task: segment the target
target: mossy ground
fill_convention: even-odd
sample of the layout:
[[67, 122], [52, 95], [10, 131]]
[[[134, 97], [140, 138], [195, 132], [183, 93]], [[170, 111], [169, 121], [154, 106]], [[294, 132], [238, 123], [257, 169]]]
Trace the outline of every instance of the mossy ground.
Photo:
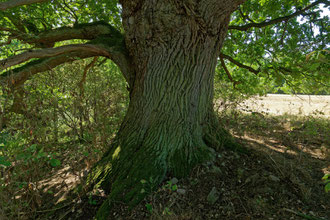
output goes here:
[[[247, 149], [248, 153], [241, 153], [229, 150], [217, 152], [215, 162], [196, 167], [187, 178], [181, 179], [174, 185], [169, 182], [174, 176], [167, 176], [165, 181], [154, 192], [150, 194], [137, 206], [132, 210], [120, 201], [114, 201], [109, 219], [303, 219], [308, 217], [312, 219], [328, 219], [330, 215], [329, 194], [325, 193], [321, 179], [325, 172], [329, 172], [329, 140], [326, 135], [329, 128], [329, 120], [310, 117], [284, 116], [273, 117], [264, 115], [232, 114], [222, 114], [222, 121], [229, 130], [234, 134], [241, 144]], [[73, 203], [49, 215], [49, 218], [65, 216], [63, 219], [91, 219], [107, 197], [102, 191], [96, 192], [84, 198], [75, 198]], [[207, 197], [214, 186], [219, 194], [218, 200], [212, 205], [207, 201]], [[146, 179], [142, 186], [145, 191], [151, 190], [152, 179]], [[45, 215], [41, 214], [38, 219], [46, 219]]]

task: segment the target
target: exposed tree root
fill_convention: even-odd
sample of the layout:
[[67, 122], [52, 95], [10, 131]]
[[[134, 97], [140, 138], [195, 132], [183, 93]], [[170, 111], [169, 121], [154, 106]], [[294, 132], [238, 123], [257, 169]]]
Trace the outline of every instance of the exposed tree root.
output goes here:
[[[106, 219], [112, 206], [115, 201], [123, 202], [133, 207], [137, 204], [149, 193], [150, 193], [162, 183], [167, 175], [174, 176], [180, 178], [188, 175], [195, 166], [202, 163], [214, 160], [214, 151], [205, 144], [201, 136], [190, 136], [186, 134], [177, 136], [176, 142], [165, 142], [169, 145], [161, 145], [165, 143], [154, 143], [145, 139], [142, 145], [131, 144], [121, 145], [118, 142], [113, 144], [113, 148], [108, 152], [105, 155], [92, 169], [87, 181], [87, 185], [96, 187], [100, 187], [110, 194], [107, 199], [100, 208], [97, 215], [97, 219]], [[163, 146], [158, 149], [157, 146]]]

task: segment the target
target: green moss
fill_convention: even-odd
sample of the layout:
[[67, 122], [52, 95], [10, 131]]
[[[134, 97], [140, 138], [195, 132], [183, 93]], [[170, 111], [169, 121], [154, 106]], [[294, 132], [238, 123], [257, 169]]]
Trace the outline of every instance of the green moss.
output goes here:
[[[205, 162], [214, 160], [215, 154], [202, 138], [202, 129], [198, 130], [194, 134], [188, 133], [184, 126], [176, 127], [175, 132], [173, 128], [170, 134], [163, 132], [167, 129], [155, 124], [155, 127], [149, 128], [148, 132], [142, 135], [139, 132], [131, 134], [128, 139], [126, 133], [121, 133], [119, 137], [123, 138], [112, 146], [111, 150], [108, 151], [94, 169], [91, 179], [97, 187], [101, 187], [110, 194], [107, 199], [97, 212], [97, 219], [107, 219], [112, 205], [112, 201], [121, 201], [132, 207], [136, 206], [147, 195], [157, 188], [168, 173], [178, 178], [187, 176], [196, 165], [201, 164]], [[221, 136], [227, 132], [221, 129], [224, 133], [219, 132], [217, 135]], [[216, 136], [210, 135], [208, 136], [216, 139]], [[159, 142], [154, 141], [156, 136]], [[143, 142], [138, 138], [142, 136]]]
[[108, 217], [110, 213], [111, 207], [111, 202], [109, 197], [104, 203], [103, 201], [103, 203], [100, 208], [99, 208], [95, 217], [98, 220], [104, 220], [108, 219]]
[[169, 172], [174, 176], [178, 178], [181, 178], [186, 176], [190, 174], [191, 170], [197, 165], [202, 164], [209, 161], [213, 161], [215, 157], [213, 151], [204, 144], [200, 143], [201, 144], [196, 144], [192, 146], [189, 146], [190, 149], [184, 148], [184, 147], [177, 149], [173, 154], [172, 153], [168, 159], [169, 167]]

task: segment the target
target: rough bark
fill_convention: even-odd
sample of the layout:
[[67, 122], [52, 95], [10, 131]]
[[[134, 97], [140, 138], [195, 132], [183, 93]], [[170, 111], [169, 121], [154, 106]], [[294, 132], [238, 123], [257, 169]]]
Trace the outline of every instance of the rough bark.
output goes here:
[[11, 1], [1, 2], [0, 5], [0, 11], [2, 11], [16, 7], [24, 5], [27, 5], [36, 3], [40, 3], [45, 2], [50, 0], [9, 0]]
[[230, 15], [240, 1], [169, 1], [165, 0], [149, 1], [123, 1], [123, 22], [126, 34], [126, 44], [135, 69], [135, 80], [131, 92], [131, 101], [126, 116], [115, 141], [111, 148], [92, 170], [88, 178], [88, 183], [104, 189], [109, 193], [109, 197], [99, 210], [97, 219], [106, 219], [113, 200], [120, 200], [132, 205], [138, 203], [147, 193], [141, 180], [146, 180], [149, 188], [153, 188], [163, 181], [167, 174], [179, 178], [187, 175], [195, 165], [208, 161], [212, 161], [214, 156], [212, 148], [217, 148], [231, 140], [224, 138], [226, 134], [219, 126], [213, 112], [213, 81], [215, 68], [222, 44], [226, 34]]

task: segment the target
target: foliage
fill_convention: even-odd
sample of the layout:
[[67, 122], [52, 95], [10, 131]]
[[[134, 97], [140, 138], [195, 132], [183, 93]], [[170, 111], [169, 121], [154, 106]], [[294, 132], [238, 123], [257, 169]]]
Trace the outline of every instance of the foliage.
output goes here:
[[[231, 75], [232, 79], [228, 78], [223, 65], [218, 64], [216, 81], [239, 82], [235, 87], [240, 94], [264, 94], [268, 92], [322, 94], [329, 94], [329, 79], [328, 75], [329, 63], [329, 41], [328, 37], [329, 17], [321, 12], [329, 5], [323, 5], [324, 1], [313, 2], [309, 0], [264, 1], [250, 0], [244, 3], [233, 13], [227, 38], [221, 53], [228, 55], [238, 63], [225, 59], [225, 64]], [[5, 11], [1, 11], [0, 26], [22, 32], [31, 36], [59, 27], [76, 26], [90, 22], [101, 21], [112, 25], [122, 31], [121, 18], [121, 7], [117, 1], [80, 1], [68, 2], [64, 0], [54, 0], [51, 4], [47, 3], [18, 7]], [[1, 51], [0, 59], [17, 54], [24, 50], [30, 50], [33, 46], [13, 37], [7, 44], [8, 36], [12, 36], [11, 32], [4, 31], [0, 38]], [[56, 43], [57, 46], [73, 43], [85, 42], [80, 40], [69, 41]], [[248, 68], [252, 68], [256, 72], [251, 72]], [[243, 68], [236, 64], [246, 65]], [[309, 8], [311, 4], [316, 5]], [[307, 6], [309, 10], [304, 10]]]
[[[222, 53], [232, 56], [236, 61], [258, 70], [257, 74], [240, 67], [229, 61], [226, 64], [231, 73], [234, 80], [240, 82], [236, 87], [244, 94], [262, 94], [266, 92], [274, 92], [316, 94], [329, 94], [329, 88], [330, 80], [328, 76], [329, 64], [329, 40], [328, 38], [329, 16], [321, 14], [322, 10], [317, 5], [309, 11], [291, 19], [284, 19], [280, 22], [262, 27], [252, 27], [248, 30], [242, 31], [234, 29], [230, 29]], [[260, 23], [269, 22], [275, 19], [287, 16], [305, 7], [311, 3], [307, 0], [301, 1], [263, 1], [251, 0], [245, 2], [232, 16], [231, 26], [243, 26], [247, 23]], [[223, 80], [226, 78], [224, 69], [220, 69]]]
[[[90, 168], [90, 164], [99, 159], [113, 137], [125, 113], [127, 104], [127, 91], [121, 75], [113, 64], [109, 62], [103, 63], [99, 60], [97, 69], [88, 72], [83, 87], [83, 96], [80, 85], [85, 67], [91, 60], [82, 60], [72, 65], [65, 65], [33, 78], [22, 88], [23, 92], [14, 94], [7, 90], [3, 89], [1, 106], [4, 111], [3, 117], [7, 119], [4, 128], [0, 133], [0, 195], [0, 202], [5, 213], [13, 219], [20, 219], [25, 211], [32, 219], [36, 214], [37, 208], [45, 204], [40, 203], [41, 199], [45, 194], [49, 197], [55, 197], [54, 190], [45, 190], [45, 185], [39, 181], [48, 178], [52, 171], [62, 169], [69, 166], [78, 172], [84, 167]], [[11, 111], [15, 99], [20, 95], [20, 103], [16, 106], [17, 113]], [[92, 198], [89, 203], [94, 204], [95, 202]]]
[[325, 191], [326, 193], [330, 192], [330, 177], [329, 179], [330, 175], [330, 174], [325, 174], [322, 179], [325, 185]]

